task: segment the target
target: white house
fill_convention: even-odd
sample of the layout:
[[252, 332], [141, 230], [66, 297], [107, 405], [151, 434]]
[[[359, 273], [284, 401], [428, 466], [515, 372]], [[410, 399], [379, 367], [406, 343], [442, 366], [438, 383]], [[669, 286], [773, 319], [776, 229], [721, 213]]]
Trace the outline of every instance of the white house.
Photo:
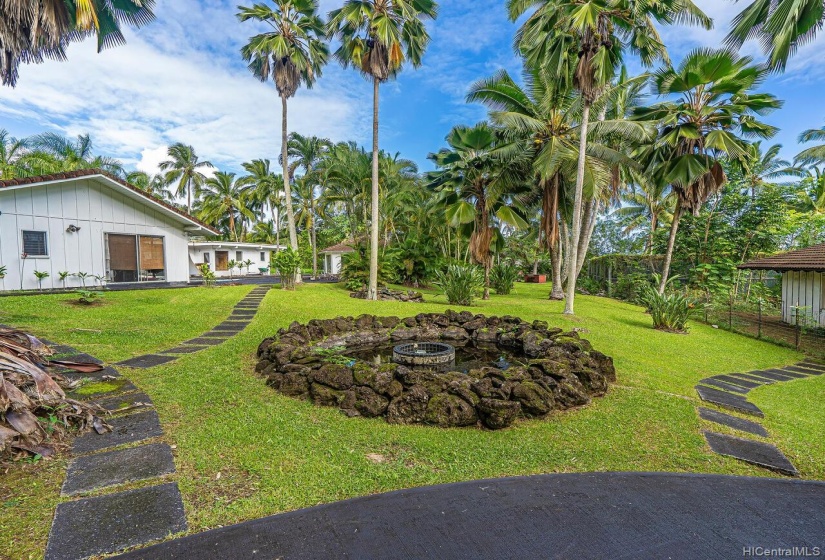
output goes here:
[[324, 261], [323, 268], [324, 274], [330, 274], [335, 275], [340, 274], [342, 265], [342, 259], [345, 254], [352, 253], [354, 252], [354, 241], [345, 241], [327, 248], [320, 252], [324, 257]]
[[[190, 273], [193, 277], [201, 275], [199, 267], [203, 264], [209, 264], [211, 270], [219, 277], [235, 276], [244, 276], [248, 274], [260, 274], [268, 272], [272, 254], [283, 248], [277, 245], [220, 241], [190, 242], [189, 247]], [[239, 263], [253, 262], [250, 266], [235, 267], [231, 272], [228, 265], [232, 261]]]
[[[99, 170], [84, 170], [47, 176], [0, 181], [0, 271], [5, 266], [5, 278], [0, 281], [0, 290], [37, 289], [39, 284], [35, 272], [49, 273], [42, 283], [43, 289], [92, 286], [104, 280], [109, 284], [186, 283], [190, 278], [189, 235], [215, 235], [219, 232], [191, 216], [115, 177]], [[61, 273], [70, 274], [62, 281]]]
[[784, 323], [796, 324], [798, 313], [800, 318], [804, 315], [817, 322], [820, 326], [825, 327], [825, 243], [806, 248], [752, 261], [739, 266], [742, 270], [769, 270], [782, 273], [782, 313]]

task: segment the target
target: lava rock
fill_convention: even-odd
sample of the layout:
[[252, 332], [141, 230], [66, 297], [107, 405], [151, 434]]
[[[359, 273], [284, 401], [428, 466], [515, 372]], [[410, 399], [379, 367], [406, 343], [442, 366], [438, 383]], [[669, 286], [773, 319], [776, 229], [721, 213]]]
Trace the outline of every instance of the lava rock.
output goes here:
[[354, 382], [352, 369], [344, 365], [336, 364], [326, 364], [312, 374], [314, 382], [323, 384], [338, 390], [343, 390], [348, 389], [352, 386]]
[[480, 401], [477, 407], [479, 414], [484, 425], [491, 429], [501, 429], [510, 426], [515, 420], [521, 410], [521, 405], [519, 402], [500, 400], [485, 398]]
[[442, 427], [460, 427], [473, 425], [478, 422], [478, 417], [474, 406], [470, 403], [460, 397], [446, 393], [440, 393], [430, 399], [426, 411], [424, 421], [429, 424], [433, 424]]
[[389, 423], [400, 424], [406, 424], [421, 423], [424, 419], [430, 397], [427, 391], [422, 387], [418, 386], [414, 386], [400, 396], [392, 400], [389, 405], [387, 411], [386, 418]]

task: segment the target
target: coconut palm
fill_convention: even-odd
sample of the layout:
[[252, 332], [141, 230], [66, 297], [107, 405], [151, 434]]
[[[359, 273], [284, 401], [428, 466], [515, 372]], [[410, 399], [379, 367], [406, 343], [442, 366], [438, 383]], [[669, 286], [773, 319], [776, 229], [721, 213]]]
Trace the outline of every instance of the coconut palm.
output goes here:
[[[819, 165], [825, 162], [825, 143], [805, 149], [797, 155], [794, 161], [795, 164], [808, 165]], [[800, 134], [799, 139], [799, 143], [804, 143], [816, 141], [825, 141], [825, 127], [818, 129], [809, 129]]]
[[662, 122], [659, 133], [648, 168], [650, 180], [670, 185], [676, 198], [669, 240], [658, 292], [664, 294], [681, 214], [687, 210], [697, 215], [708, 198], [719, 191], [728, 180], [719, 160], [722, 156], [738, 160], [748, 153], [746, 138], [771, 138], [778, 129], [761, 122], [756, 118], [781, 107], [782, 103], [771, 94], [752, 92], [769, 75], [768, 67], [753, 64], [751, 59], [726, 50], [699, 49], [691, 52], [677, 68], [668, 65], [656, 72], [653, 82], [653, 93], [671, 99], [648, 107], [638, 108], [635, 113], [637, 118]]
[[168, 148], [167, 154], [170, 159], [160, 163], [160, 170], [165, 172], [165, 179], [168, 184], [178, 183], [174, 194], [179, 197], [186, 196], [187, 200], [187, 212], [192, 212], [193, 194], [196, 198], [206, 180], [206, 176], [202, 171], [215, 167], [208, 161], [201, 161], [193, 146], [177, 143]]
[[266, 207], [270, 210], [271, 222], [274, 228], [275, 243], [280, 247], [281, 213], [281, 209], [283, 202], [283, 182], [282, 177], [271, 170], [271, 162], [267, 159], [258, 159], [241, 164], [248, 175], [240, 180], [243, 184], [251, 187], [250, 200], [256, 201], [262, 208]]
[[74, 140], [55, 133], [44, 133], [30, 138], [27, 143], [31, 150], [22, 157], [21, 161], [26, 167], [30, 174], [47, 174], [90, 169], [99, 169], [117, 176], [123, 176], [122, 164], [117, 160], [106, 156], [95, 155], [92, 139], [88, 134], [80, 135]]
[[322, 175], [322, 181], [325, 187], [324, 196], [325, 200], [332, 204], [341, 208], [347, 219], [350, 234], [353, 238], [357, 238], [364, 232], [368, 222], [369, 193], [371, 188], [371, 178], [372, 168], [370, 155], [354, 142], [335, 144], [319, 165], [319, 171]]
[[236, 180], [236, 174], [218, 171], [213, 177], [206, 180], [203, 186], [203, 197], [199, 217], [207, 223], [220, 224], [224, 219], [228, 219], [228, 229], [231, 240], [240, 241], [236, 225], [236, 216], [242, 221], [247, 219], [254, 220], [254, 213], [247, 208], [247, 197], [249, 193], [249, 187]]
[[627, 223], [624, 233], [628, 233], [645, 228], [649, 234], [644, 251], [652, 255], [654, 235], [660, 226], [668, 226], [672, 219], [672, 215], [675, 202], [670, 185], [648, 181], [644, 174], [640, 173], [635, 176], [634, 183], [630, 190], [621, 194], [621, 206], [612, 213], [623, 218]]
[[677, 20], [700, 24], [707, 28], [711, 26], [711, 20], [689, 0], [640, 0], [630, 3], [626, 0], [595, 0], [584, 2], [577, 0], [507, 0], [510, 19], [516, 21], [532, 8], [536, 8], [519, 30], [516, 40], [519, 50], [524, 53], [530, 66], [546, 68], [562, 84], [568, 81], [580, 94], [582, 109], [578, 167], [574, 194], [567, 292], [564, 314], [573, 314], [576, 283], [579, 241], [582, 231], [583, 190], [588, 129], [591, 108], [603, 89], [616, 75], [622, 64], [622, 58], [625, 47], [631, 52], [638, 55], [644, 65], [649, 66], [660, 60], [667, 61], [667, 53], [656, 29], [655, 22], [670, 23]]
[[790, 162], [779, 157], [782, 146], [778, 144], [773, 145], [763, 154], [761, 147], [761, 140], [747, 145], [745, 153], [735, 161], [737, 169], [741, 174], [746, 187], [746, 191], [750, 192], [751, 198], [755, 200], [757, 191], [769, 181], [790, 176], [802, 177], [807, 174], [803, 168], [794, 166]]
[[271, 78], [281, 99], [282, 111], [282, 143], [281, 150], [282, 176], [290, 243], [290, 247], [297, 252], [298, 242], [290, 182], [288, 147], [288, 99], [294, 96], [302, 85], [311, 88], [327, 62], [329, 54], [328, 46], [323, 39], [325, 32], [324, 24], [318, 15], [318, 0], [273, 0], [273, 7], [258, 3], [251, 7], [239, 6], [238, 18], [243, 22], [251, 20], [265, 23], [271, 30], [251, 37], [242, 50], [242, 56], [249, 64], [252, 74], [264, 83]]
[[141, 171], [136, 171], [127, 174], [126, 178], [127, 182], [150, 194], [164, 201], [170, 202], [173, 198], [171, 191], [167, 188], [168, 184], [163, 174], [160, 173], [152, 175]]
[[430, 39], [423, 20], [436, 18], [438, 7], [434, 0], [346, 0], [343, 7], [329, 13], [328, 35], [337, 37], [342, 43], [334, 55], [344, 67], [354, 66], [373, 82], [373, 136], [371, 206], [370, 271], [368, 299], [377, 300], [379, 226], [379, 92], [380, 84], [396, 76], [406, 59], [416, 68], [421, 65], [422, 58]]
[[279, 244], [279, 234], [276, 230], [275, 222], [267, 221], [265, 222], [259, 222], [255, 223], [249, 237], [250, 241], [257, 243], [268, 244]]
[[825, 173], [815, 167], [806, 172], [809, 175], [802, 180], [800, 186], [803, 187], [797, 194], [798, 200], [798, 211], [820, 215], [825, 214]]
[[496, 150], [501, 142], [501, 136], [485, 122], [472, 127], [458, 126], [453, 128], [447, 138], [449, 147], [427, 157], [440, 169], [428, 174], [431, 187], [439, 192], [446, 207], [446, 217], [451, 226], [458, 228], [469, 238], [469, 250], [474, 262], [484, 267], [484, 300], [489, 299], [490, 270], [493, 264], [492, 251], [503, 246], [503, 238], [498, 224], [508, 225], [515, 228], [527, 227], [528, 223], [514, 199], [524, 185], [517, 185], [518, 178], [510, 175], [510, 162], [505, 162]]
[[80, 40], [92, 35], [97, 37], [99, 52], [104, 48], [121, 44], [126, 41], [119, 27], [124, 23], [138, 27], [153, 21], [154, 0], [0, 0], [0, 73], [3, 85], [15, 86], [18, 78], [18, 71], [20, 63], [38, 63], [47, 58], [61, 60], [65, 58], [65, 49], [69, 42]]
[[315, 182], [315, 178], [312, 173], [303, 175], [295, 180], [293, 191], [293, 205], [296, 210], [296, 222], [299, 224], [303, 223], [309, 238], [312, 256], [312, 278], [317, 277], [317, 254], [316, 223], [320, 215], [318, 204], [318, 193]]
[[8, 131], [4, 129], [0, 129], [0, 179], [5, 180], [20, 177], [25, 175], [25, 168], [20, 165], [27, 148], [27, 140], [10, 137]]
[[769, 65], [776, 70], [784, 70], [789, 59], [799, 47], [814, 40], [825, 22], [825, 2], [821, 0], [753, 0], [745, 9], [734, 18], [731, 31], [726, 40], [727, 45], [738, 49], [748, 39], [758, 39], [769, 56]]

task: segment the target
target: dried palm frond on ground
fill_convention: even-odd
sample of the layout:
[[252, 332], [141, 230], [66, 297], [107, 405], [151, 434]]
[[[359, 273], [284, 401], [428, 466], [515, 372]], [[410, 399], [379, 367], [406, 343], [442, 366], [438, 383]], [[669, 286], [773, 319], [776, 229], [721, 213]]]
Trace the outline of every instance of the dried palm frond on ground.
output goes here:
[[[69, 430], [74, 429], [82, 431], [93, 428], [102, 433], [111, 429], [98, 415], [104, 413], [100, 407], [67, 398], [65, 391], [75, 389], [82, 381], [73, 381], [53, 370], [57, 362], [49, 362], [46, 357], [53, 354], [52, 350], [37, 338], [16, 329], [0, 328], [0, 461], [30, 455], [50, 457], [61, 447]], [[103, 366], [60, 361], [59, 368], [89, 373], [101, 370]]]

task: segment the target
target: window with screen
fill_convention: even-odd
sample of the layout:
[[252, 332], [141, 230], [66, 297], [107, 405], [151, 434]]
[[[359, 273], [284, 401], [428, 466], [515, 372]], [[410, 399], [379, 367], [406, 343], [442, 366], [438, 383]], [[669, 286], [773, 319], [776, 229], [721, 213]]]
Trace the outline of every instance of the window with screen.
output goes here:
[[211, 263], [210, 262], [210, 253], [206, 252], [203, 255], [203, 262], [207, 264]]
[[243, 251], [236, 251], [236, 256], [235, 260], [238, 262], [242, 262], [244, 260], [243, 257]]
[[261, 252], [260, 255], [260, 260], [261, 262], [265, 262], [266, 260], [265, 256], [265, 252]]
[[164, 249], [164, 241], [162, 237], [119, 234], [106, 234], [106, 243], [107, 275], [110, 281], [118, 283], [123, 282], [166, 281]]
[[47, 233], [44, 231], [32, 231], [22, 230], [23, 252], [29, 257], [44, 257], [48, 255]]

